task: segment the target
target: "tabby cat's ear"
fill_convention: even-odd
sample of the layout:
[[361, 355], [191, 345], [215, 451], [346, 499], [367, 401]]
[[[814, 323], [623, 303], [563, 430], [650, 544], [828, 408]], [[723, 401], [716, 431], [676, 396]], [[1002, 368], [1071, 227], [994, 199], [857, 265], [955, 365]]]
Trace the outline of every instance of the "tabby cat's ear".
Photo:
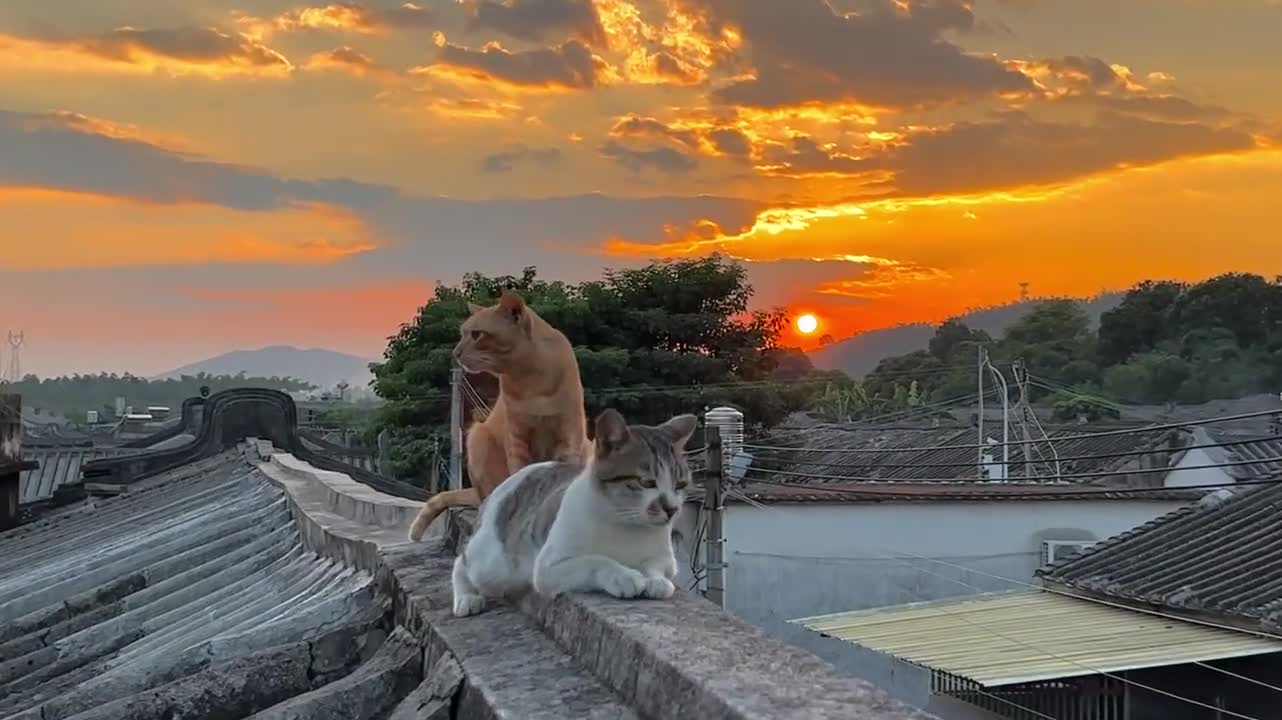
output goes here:
[[617, 410], [607, 409], [598, 415], [594, 422], [595, 434], [594, 442], [598, 455], [602, 456], [607, 455], [621, 447], [630, 437], [630, 431], [624, 418]]
[[684, 414], [671, 418], [657, 428], [673, 443], [677, 449], [682, 449], [694, 432], [698, 425], [697, 417], [692, 414]]
[[486, 308], [482, 306], [469, 301], [467, 304], [468, 310], [470, 315], [474, 315], [480, 312]]

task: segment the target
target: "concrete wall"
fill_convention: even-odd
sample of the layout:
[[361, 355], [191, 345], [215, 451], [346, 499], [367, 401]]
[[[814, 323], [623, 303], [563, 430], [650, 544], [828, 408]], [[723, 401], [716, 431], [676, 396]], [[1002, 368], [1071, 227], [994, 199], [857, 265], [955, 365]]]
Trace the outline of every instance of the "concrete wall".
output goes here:
[[[1187, 452], [1165, 477], [1164, 485], [1168, 487], [1183, 487], [1234, 482], [1234, 479], [1221, 468], [1205, 468], [1205, 466], [1217, 464], [1217, 460], [1213, 458], [1203, 449], [1194, 449]], [[1205, 469], [1185, 469], [1199, 467]]]
[[[1040, 542], [1047, 539], [1105, 539], [1180, 506], [1171, 501], [1103, 500], [975, 503], [781, 504], [762, 509], [742, 504], [728, 506], [725, 515], [727, 609], [758, 626], [770, 621], [994, 591], [1018, 589], [1022, 586], [989, 575], [1031, 583], [1040, 561]], [[684, 578], [688, 581], [689, 543], [677, 545]], [[683, 520], [693, 524], [693, 511]]]

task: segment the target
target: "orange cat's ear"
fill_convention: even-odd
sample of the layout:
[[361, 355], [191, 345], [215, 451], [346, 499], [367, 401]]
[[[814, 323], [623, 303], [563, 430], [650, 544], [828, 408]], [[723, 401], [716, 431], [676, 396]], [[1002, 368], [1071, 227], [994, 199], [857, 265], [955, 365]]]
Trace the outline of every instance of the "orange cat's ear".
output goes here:
[[594, 423], [595, 435], [594, 442], [598, 455], [602, 456], [607, 455], [627, 442], [630, 436], [630, 432], [625, 419], [617, 410], [607, 409], [597, 416]]
[[505, 290], [499, 300], [499, 305], [514, 321], [521, 321], [526, 306], [523, 299], [511, 290]]

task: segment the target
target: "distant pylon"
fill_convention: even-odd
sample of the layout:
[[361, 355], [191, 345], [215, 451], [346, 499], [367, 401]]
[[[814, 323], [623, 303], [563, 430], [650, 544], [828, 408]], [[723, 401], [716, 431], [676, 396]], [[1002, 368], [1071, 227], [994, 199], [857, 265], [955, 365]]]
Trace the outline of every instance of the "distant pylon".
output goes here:
[[1027, 301], [1029, 294], [1029, 282], [1020, 282], [1019, 285], [1020, 289], [1020, 293], [1019, 298], [1021, 302]]
[[25, 339], [23, 331], [16, 332], [10, 331], [7, 338], [10, 349], [10, 354], [8, 366], [4, 378], [10, 382], [17, 383], [22, 379], [21, 370], [21, 366], [20, 351]]

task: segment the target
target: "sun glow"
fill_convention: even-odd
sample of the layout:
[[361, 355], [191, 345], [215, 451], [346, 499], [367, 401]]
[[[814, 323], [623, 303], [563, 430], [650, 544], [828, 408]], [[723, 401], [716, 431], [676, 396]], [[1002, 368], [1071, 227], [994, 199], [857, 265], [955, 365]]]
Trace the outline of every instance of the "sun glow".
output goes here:
[[811, 314], [802, 314], [796, 320], [796, 328], [801, 334], [808, 335], [814, 333], [818, 327], [818, 321], [815, 315]]

